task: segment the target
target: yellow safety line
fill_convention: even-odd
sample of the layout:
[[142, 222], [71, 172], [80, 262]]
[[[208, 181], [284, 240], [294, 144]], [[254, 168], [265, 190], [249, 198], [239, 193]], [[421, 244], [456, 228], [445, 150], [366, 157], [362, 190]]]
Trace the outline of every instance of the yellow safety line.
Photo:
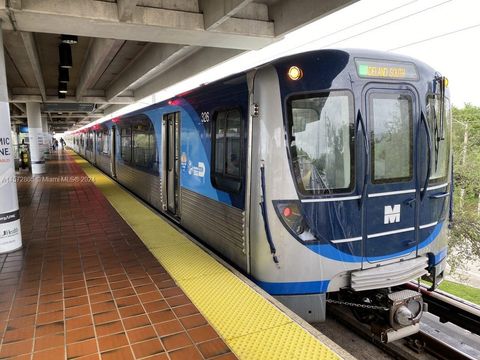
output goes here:
[[278, 360], [305, 359], [339, 359], [340, 357], [249, 286], [229, 270], [184, 236], [108, 177], [77, 155], [70, 153], [86, 174], [94, 180], [94, 184], [99, 188], [110, 203], [141, 239], [203, 315], [216, 330], [239, 359], [273, 359]]

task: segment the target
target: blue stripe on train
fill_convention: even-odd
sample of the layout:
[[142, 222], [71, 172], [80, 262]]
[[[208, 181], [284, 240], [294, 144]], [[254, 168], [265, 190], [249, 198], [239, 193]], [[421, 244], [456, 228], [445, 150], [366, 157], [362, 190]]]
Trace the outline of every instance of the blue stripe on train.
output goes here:
[[322, 293], [326, 292], [329, 284], [329, 280], [316, 281], [302, 282], [279, 282], [277, 283], [260, 281], [254, 279], [258, 286], [272, 295], [284, 295], [307, 294]]
[[[267, 282], [253, 279], [258, 286], [272, 295], [285, 295], [306, 294], [323, 293], [327, 291], [329, 283], [329, 280], [325, 280], [305, 282], [277, 282], [279, 283]], [[337, 260], [351, 262], [361, 262], [363, 258], [356, 256], [348, 255], [338, 251], [330, 245], [317, 245], [315, 248], [316, 252], [326, 257]], [[430, 235], [430, 236], [420, 244], [419, 248], [425, 247], [434, 241], [440, 232], [442, 227], [442, 223], [438, 223]], [[415, 250], [415, 246], [400, 253], [393, 254], [389, 256], [384, 256], [374, 259], [379, 260], [400, 256]], [[437, 264], [445, 258], [447, 253], [447, 249], [446, 247], [435, 255], [435, 264]], [[309, 246], [307, 247], [311, 248], [314, 246]]]
[[434, 264], [432, 265], [436, 265], [438, 264], [446, 258], [447, 254], [448, 247], [446, 247], [442, 249], [435, 255], [434, 260]]
[[[315, 244], [311, 245], [306, 245], [310, 250], [324, 257], [334, 260], [345, 262], [362, 262], [363, 258], [361, 256], [357, 256], [345, 253], [340, 251], [333, 246], [329, 244]], [[414, 246], [402, 251], [382, 256], [374, 257], [369, 257], [369, 261], [379, 261], [383, 260], [402, 256], [416, 250], [416, 247]], [[436, 225], [432, 233], [423, 241], [419, 245], [419, 250], [427, 246], [434, 241], [440, 232], [443, 226], [443, 222]]]

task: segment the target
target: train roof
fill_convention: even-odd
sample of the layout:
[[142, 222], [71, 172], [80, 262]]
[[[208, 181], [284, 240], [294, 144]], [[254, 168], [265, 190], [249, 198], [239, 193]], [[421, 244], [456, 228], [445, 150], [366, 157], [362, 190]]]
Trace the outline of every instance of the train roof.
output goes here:
[[[299, 64], [310, 59], [320, 57], [326, 59], [331, 58], [334, 60], [341, 58], [343, 62], [351, 62], [351, 60], [356, 58], [371, 59], [389, 61], [414, 63], [419, 69], [421, 73], [427, 72], [430, 73], [435, 71], [430, 66], [421, 61], [408, 56], [391, 52], [356, 48], [348, 48], [344, 49], [321, 49], [298, 53], [278, 58], [238, 73], [233, 74], [228, 76], [197, 87], [162, 101], [120, 116], [118, 117], [131, 116], [136, 115], [161, 106], [166, 106], [176, 99], [193, 95], [202, 90], [209, 88], [214, 88], [220, 85], [235, 83], [236, 79], [246, 79], [246, 74], [255, 69], [260, 69], [269, 66], [280, 67], [295, 62]], [[102, 124], [112, 120], [105, 120]]]

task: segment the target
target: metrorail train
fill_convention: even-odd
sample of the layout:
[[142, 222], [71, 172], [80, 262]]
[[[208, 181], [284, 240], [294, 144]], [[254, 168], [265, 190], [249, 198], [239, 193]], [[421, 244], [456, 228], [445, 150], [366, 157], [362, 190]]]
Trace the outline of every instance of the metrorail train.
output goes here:
[[451, 196], [451, 116], [447, 79], [423, 62], [391, 53], [362, 50], [342, 50], [326, 49], [289, 56], [209, 84], [159, 103], [69, 134], [66, 141], [71, 148], [151, 205], [178, 223], [243, 271], [262, 288], [310, 322], [325, 320], [326, 303], [337, 302], [350, 306], [358, 318], [372, 324], [372, 331], [384, 341], [390, 341], [416, 332], [424, 309], [421, 295], [413, 290], [401, 290], [397, 286], [421, 277], [429, 278], [435, 288], [443, 278], [447, 249], [447, 234]]

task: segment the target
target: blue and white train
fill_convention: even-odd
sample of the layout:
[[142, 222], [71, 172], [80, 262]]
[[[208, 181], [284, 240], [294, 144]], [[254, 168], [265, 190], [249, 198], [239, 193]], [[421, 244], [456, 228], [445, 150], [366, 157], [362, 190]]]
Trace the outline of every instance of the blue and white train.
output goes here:
[[[394, 287], [420, 277], [429, 277], [434, 287], [442, 280], [446, 262], [451, 182], [451, 116], [446, 79], [428, 65], [413, 59], [389, 53], [360, 50], [320, 50], [286, 57], [212, 83], [165, 101], [69, 135], [67, 139], [70, 147], [150, 204], [173, 219], [246, 273], [261, 287], [309, 321], [322, 321], [325, 317], [326, 303], [336, 296], [337, 301], [357, 304], [357, 314], [376, 325], [377, 331], [386, 342], [416, 332], [424, 308], [420, 293]], [[359, 305], [368, 305], [368, 317]]]

